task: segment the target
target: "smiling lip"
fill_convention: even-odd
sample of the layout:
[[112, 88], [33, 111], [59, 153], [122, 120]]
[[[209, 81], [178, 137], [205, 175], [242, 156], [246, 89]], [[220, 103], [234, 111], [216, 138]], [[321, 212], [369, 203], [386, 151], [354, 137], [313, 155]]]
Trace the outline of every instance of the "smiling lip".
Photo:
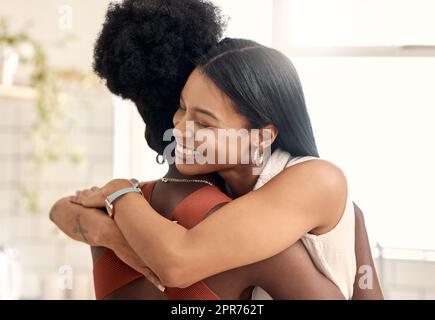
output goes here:
[[177, 157], [183, 158], [190, 157], [200, 156], [203, 154], [199, 151], [188, 148], [186, 148], [182, 145], [178, 144], [177, 145], [175, 150]]

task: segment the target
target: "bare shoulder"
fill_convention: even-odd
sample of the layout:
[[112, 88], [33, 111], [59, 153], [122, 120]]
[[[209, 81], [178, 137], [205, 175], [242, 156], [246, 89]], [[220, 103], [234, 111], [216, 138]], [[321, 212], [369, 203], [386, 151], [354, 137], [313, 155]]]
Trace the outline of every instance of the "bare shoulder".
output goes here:
[[312, 159], [296, 164], [286, 168], [283, 172], [284, 173], [291, 175], [292, 173], [311, 177], [314, 181], [324, 183], [328, 183], [332, 186], [340, 185], [346, 182], [345, 176], [342, 170], [338, 166], [331, 162], [327, 160], [321, 159]]
[[311, 231], [316, 234], [325, 233], [334, 227], [341, 218], [345, 207], [347, 195], [347, 180], [343, 171], [336, 165], [329, 161], [321, 159], [311, 159], [288, 167], [268, 182], [266, 183], [269, 194], [281, 194], [282, 200], [293, 201], [297, 201], [302, 208], [325, 223]]
[[[273, 189], [296, 185], [303, 187], [316, 185], [320, 189], [325, 189], [322, 191], [333, 191], [338, 192], [343, 191], [347, 192], [347, 183], [346, 178], [342, 170], [336, 165], [329, 161], [321, 159], [314, 159], [306, 161], [288, 167], [277, 175], [268, 183]], [[284, 182], [284, 186], [280, 184]]]
[[152, 180], [148, 181], [142, 181], [138, 183], [138, 187], [140, 188], [147, 184], [155, 182], [155, 180]]

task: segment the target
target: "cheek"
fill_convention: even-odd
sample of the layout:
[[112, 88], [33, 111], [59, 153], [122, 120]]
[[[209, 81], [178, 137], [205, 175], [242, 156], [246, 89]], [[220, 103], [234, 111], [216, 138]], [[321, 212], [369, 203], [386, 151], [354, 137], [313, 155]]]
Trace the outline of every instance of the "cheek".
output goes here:
[[246, 135], [240, 134], [234, 135], [228, 134], [220, 136], [216, 139], [215, 151], [216, 157], [218, 164], [228, 165], [241, 164], [246, 164], [246, 157], [249, 157], [250, 143], [249, 139]]
[[214, 165], [223, 166], [241, 164], [249, 164], [250, 160], [251, 130], [243, 128], [239, 129], [220, 129], [201, 129], [195, 132], [194, 137], [195, 144], [195, 149], [202, 153], [205, 157], [196, 164], [206, 165], [204, 166]]

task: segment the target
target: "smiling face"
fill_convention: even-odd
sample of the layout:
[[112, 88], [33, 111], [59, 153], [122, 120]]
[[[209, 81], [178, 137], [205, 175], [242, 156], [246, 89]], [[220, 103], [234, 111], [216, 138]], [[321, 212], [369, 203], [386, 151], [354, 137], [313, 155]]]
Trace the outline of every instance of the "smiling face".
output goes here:
[[241, 164], [253, 166], [250, 156], [253, 144], [258, 145], [258, 141], [250, 128], [249, 121], [242, 115], [237, 112], [231, 100], [208, 78], [197, 67], [191, 74], [187, 81], [180, 98], [180, 105], [173, 118], [174, 126], [174, 134], [177, 142], [176, 153], [176, 167], [182, 173], [188, 175], [195, 175], [232, 169]]

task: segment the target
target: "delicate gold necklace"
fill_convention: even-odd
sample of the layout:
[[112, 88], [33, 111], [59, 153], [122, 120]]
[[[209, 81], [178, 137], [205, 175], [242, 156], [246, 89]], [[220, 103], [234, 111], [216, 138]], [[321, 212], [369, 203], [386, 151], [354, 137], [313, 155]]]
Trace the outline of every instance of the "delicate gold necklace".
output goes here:
[[160, 180], [165, 183], [169, 182], [173, 182], [190, 183], [205, 183], [211, 186], [214, 186], [214, 184], [206, 180], [198, 179], [188, 179], [170, 178], [161, 178]]

